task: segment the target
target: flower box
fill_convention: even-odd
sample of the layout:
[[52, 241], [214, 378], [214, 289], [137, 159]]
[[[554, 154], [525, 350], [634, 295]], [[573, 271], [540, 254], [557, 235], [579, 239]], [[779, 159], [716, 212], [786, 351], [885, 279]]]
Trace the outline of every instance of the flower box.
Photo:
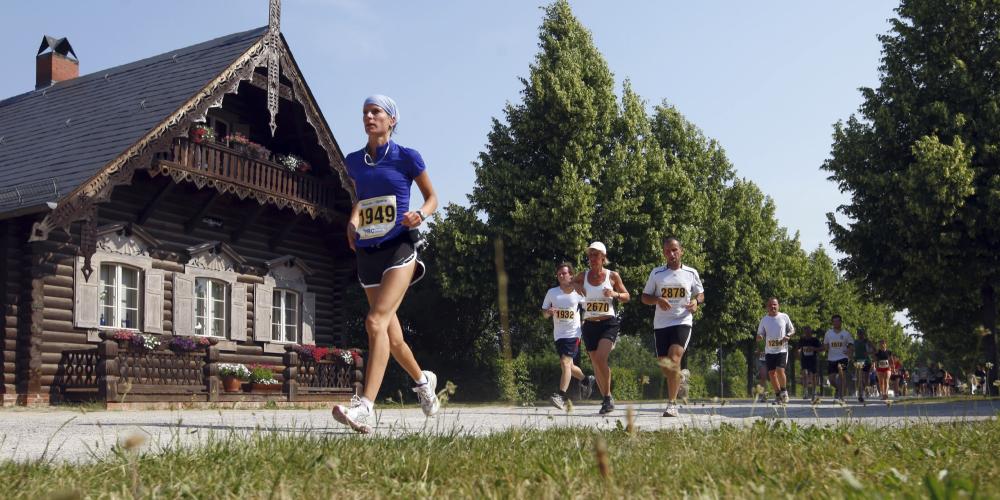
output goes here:
[[256, 393], [278, 393], [282, 391], [283, 385], [281, 384], [271, 384], [253, 383], [248, 384], [249, 392]]

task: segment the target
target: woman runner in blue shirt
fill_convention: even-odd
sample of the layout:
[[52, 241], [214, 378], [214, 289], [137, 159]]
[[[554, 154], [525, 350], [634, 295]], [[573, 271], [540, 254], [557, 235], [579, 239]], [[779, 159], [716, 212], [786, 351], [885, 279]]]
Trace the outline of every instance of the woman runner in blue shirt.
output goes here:
[[[345, 161], [348, 173], [354, 183], [357, 198], [347, 226], [347, 237], [350, 247], [356, 252], [358, 275], [370, 307], [365, 323], [369, 341], [369, 357], [366, 370], [364, 391], [361, 396], [354, 396], [348, 405], [334, 405], [332, 412], [335, 419], [358, 432], [370, 432], [369, 418], [384, 376], [390, 354], [415, 381], [414, 388], [426, 416], [433, 416], [440, 407], [435, 393], [437, 380], [434, 373], [420, 368], [404, 338], [396, 312], [409, 286], [419, 280], [424, 275], [424, 265], [418, 258], [415, 242], [410, 235], [437, 207], [437, 199], [421, 155], [415, 150], [401, 146], [390, 140], [400, 119], [396, 104], [389, 96], [375, 95], [366, 99], [363, 108], [363, 123], [369, 140], [365, 148], [347, 155]], [[425, 201], [418, 210], [410, 210], [410, 187], [415, 182]]]

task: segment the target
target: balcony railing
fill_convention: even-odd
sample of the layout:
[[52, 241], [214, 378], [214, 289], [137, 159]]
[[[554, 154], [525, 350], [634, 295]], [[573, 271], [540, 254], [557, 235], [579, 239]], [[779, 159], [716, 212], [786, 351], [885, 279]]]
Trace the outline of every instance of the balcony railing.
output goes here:
[[230, 184], [243, 190], [242, 195], [255, 194], [257, 198], [273, 197], [281, 200], [310, 205], [323, 209], [332, 208], [339, 186], [332, 182], [286, 168], [269, 159], [253, 158], [249, 152], [240, 151], [222, 144], [210, 142], [196, 143], [186, 138], [179, 138], [174, 141], [170, 150], [156, 156], [155, 166], [181, 170]]

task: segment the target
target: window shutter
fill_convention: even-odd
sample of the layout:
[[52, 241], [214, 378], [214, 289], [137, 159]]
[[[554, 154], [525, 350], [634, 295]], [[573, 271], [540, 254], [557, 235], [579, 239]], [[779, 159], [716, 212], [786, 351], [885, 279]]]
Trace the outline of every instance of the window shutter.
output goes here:
[[301, 343], [305, 345], [315, 345], [315, 320], [316, 298], [316, 293], [307, 293], [303, 294], [302, 317], [302, 334]]
[[231, 322], [230, 339], [234, 341], [245, 341], [247, 337], [247, 314], [246, 291], [246, 284], [242, 283], [234, 283], [232, 289]]
[[143, 326], [143, 331], [147, 333], [164, 333], [163, 327], [164, 289], [164, 274], [162, 270], [156, 269], [147, 269], [145, 272], [145, 281], [143, 307], [143, 313], [144, 317]]
[[74, 289], [74, 301], [73, 310], [74, 326], [82, 328], [97, 328], [99, 324], [99, 318], [100, 308], [99, 304], [100, 290], [99, 284], [100, 276], [100, 263], [92, 259], [93, 271], [90, 275], [90, 280], [86, 280], [82, 269], [84, 265], [84, 257], [77, 257], [75, 266]]
[[273, 279], [265, 278], [264, 284], [255, 284], [254, 293], [254, 340], [268, 342], [272, 340], [271, 334], [272, 322], [272, 310], [274, 283]]
[[180, 273], [174, 273], [173, 296], [173, 327], [175, 335], [194, 335], [194, 280]]

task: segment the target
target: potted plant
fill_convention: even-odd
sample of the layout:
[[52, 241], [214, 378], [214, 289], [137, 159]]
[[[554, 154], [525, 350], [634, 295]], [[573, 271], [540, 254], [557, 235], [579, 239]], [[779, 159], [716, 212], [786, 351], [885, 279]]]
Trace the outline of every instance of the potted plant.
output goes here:
[[205, 337], [195, 337], [175, 336], [169, 340], [168, 345], [170, 349], [177, 353], [186, 353], [201, 349], [211, 344], [209, 339]]
[[222, 380], [223, 387], [226, 392], [238, 392], [241, 390], [242, 382], [251, 378], [251, 372], [245, 365], [238, 363], [220, 363], [218, 368], [219, 374]]
[[270, 156], [271, 152], [262, 145], [252, 141], [245, 135], [238, 133], [233, 133], [224, 138], [228, 145], [235, 150], [244, 154], [253, 159], [266, 159]]
[[119, 341], [119, 345], [126, 345], [130, 350], [138, 352], [147, 352], [155, 350], [160, 346], [160, 340], [151, 335], [146, 335], [130, 330], [120, 329], [112, 332], [109, 337], [114, 340]]
[[281, 383], [275, 378], [273, 367], [265, 365], [253, 365], [250, 369], [249, 382], [250, 388], [252, 392], [277, 392], [281, 390]]
[[277, 156], [276, 161], [281, 165], [290, 171], [295, 172], [307, 172], [311, 169], [311, 165], [308, 162], [301, 158], [292, 154]]
[[189, 136], [192, 141], [197, 144], [201, 144], [203, 142], [214, 142], [216, 138], [214, 130], [205, 123], [194, 123], [189, 130]]

